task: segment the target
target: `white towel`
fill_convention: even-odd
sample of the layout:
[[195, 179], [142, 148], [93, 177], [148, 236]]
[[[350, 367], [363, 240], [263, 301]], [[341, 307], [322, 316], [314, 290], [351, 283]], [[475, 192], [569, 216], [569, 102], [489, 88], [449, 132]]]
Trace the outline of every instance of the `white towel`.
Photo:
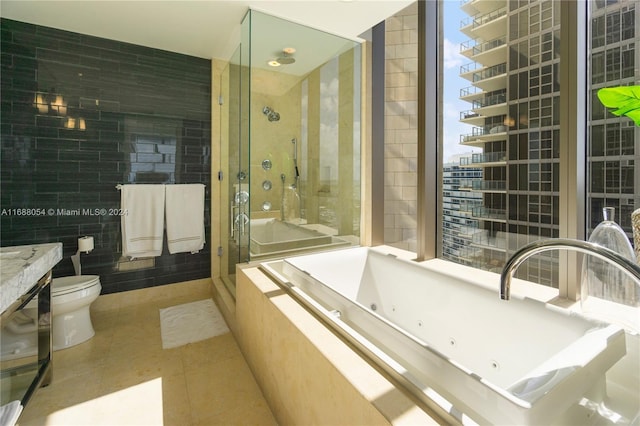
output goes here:
[[160, 256], [162, 253], [164, 225], [164, 209], [165, 195], [164, 184], [137, 184], [135, 185], [121, 185], [121, 208], [123, 212], [121, 219], [123, 255], [135, 258]]
[[14, 426], [16, 423], [21, 413], [23, 408], [20, 401], [14, 400], [4, 405], [0, 406], [0, 425], [5, 426]]
[[204, 220], [204, 192], [205, 186], [202, 184], [176, 184], [166, 186], [166, 211], [167, 231], [168, 249], [171, 254], [186, 252], [196, 253], [203, 248], [205, 243]]

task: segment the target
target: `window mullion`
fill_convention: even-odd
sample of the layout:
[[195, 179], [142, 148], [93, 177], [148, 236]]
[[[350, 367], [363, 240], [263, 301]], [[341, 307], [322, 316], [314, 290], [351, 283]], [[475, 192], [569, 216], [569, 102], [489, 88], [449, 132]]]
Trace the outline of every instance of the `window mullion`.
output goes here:
[[440, 32], [438, 15], [441, 11], [436, 0], [418, 1], [418, 141], [417, 164], [418, 184], [417, 205], [417, 260], [436, 258], [442, 250], [441, 190], [442, 138], [437, 137], [440, 127], [441, 115], [439, 109], [442, 99], [442, 84], [440, 76], [440, 52], [438, 48]]
[[[560, 158], [559, 237], [585, 240], [586, 157], [587, 99], [586, 73], [587, 65], [586, 48], [587, 44], [586, 29], [588, 25], [587, 18], [587, 3], [580, 1], [563, 1], [561, 5], [561, 28], [560, 37], [562, 41], [560, 55], [562, 63], [560, 71], [560, 117], [561, 131]], [[561, 252], [559, 256], [559, 297], [574, 300], [579, 299], [581, 266], [577, 253]]]

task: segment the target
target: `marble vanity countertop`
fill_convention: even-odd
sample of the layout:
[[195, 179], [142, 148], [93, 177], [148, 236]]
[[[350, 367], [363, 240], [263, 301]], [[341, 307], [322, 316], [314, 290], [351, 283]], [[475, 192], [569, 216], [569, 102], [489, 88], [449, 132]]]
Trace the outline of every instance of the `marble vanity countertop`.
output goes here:
[[44, 275], [58, 263], [62, 258], [62, 243], [50, 243], [46, 244], [41, 244], [6, 247], [0, 247], [0, 312], [4, 312], [11, 304], [24, 294]]

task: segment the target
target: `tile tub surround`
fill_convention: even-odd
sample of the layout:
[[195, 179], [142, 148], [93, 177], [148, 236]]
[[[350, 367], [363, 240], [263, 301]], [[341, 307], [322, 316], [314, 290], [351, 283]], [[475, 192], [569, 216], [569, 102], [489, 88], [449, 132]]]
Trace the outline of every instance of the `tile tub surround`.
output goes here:
[[42, 277], [58, 263], [62, 258], [62, 243], [50, 243], [48, 244], [42, 244], [6, 247], [0, 248], [0, 312], [4, 312], [10, 305], [29, 290]]
[[[0, 241], [3, 246], [58, 242], [63, 242], [63, 259], [54, 270], [54, 277], [74, 274], [70, 256], [76, 253], [78, 236], [91, 235], [95, 240], [95, 250], [81, 256], [83, 273], [100, 275], [104, 294], [208, 277], [211, 275], [210, 223], [211, 183], [211, 61], [174, 53], [10, 20], [1, 19], [1, 120], [0, 211]], [[117, 211], [120, 205], [120, 194], [115, 185], [126, 183], [205, 183], [205, 228], [207, 243], [201, 253], [169, 255], [165, 245], [163, 256], [155, 258], [153, 267], [126, 271], [118, 266], [121, 254], [120, 218]], [[41, 209], [27, 215], [23, 209]]]
[[238, 268], [236, 314], [237, 327], [234, 331], [240, 347], [271, 409], [279, 424], [350, 424], [371, 425], [375, 424], [414, 425], [438, 424], [433, 418], [419, 408], [403, 393], [287, 294], [256, 267]]

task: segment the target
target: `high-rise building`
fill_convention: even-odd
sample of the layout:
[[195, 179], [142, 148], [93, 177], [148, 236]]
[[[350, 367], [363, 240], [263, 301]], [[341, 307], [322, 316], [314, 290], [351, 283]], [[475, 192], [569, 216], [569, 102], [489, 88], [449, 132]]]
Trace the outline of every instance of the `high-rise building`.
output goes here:
[[[460, 121], [472, 126], [470, 133], [461, 135], [461, 144], [483, 149], [477, 154], [461, 167], [482, 167], [482, 181], [475, 183], [474, 190], [482, 193], [482, 205], [472, 210], [485, 241], [482, 268], [490, 270], [503, 265], [509, 255], [524, 244], [537, 239], [559, 236], [559, 149], [561, 141], [559, 68], [560, 64], [560, 2], [551, 0], [511, 1], [463, 0], [462, 10], [468, 17], [462, 21], [460, 29], [469, 39], [461, 45], [461, 54], [471, 61], [460, 68], [460, 76], [469, 81], [469, 86], [461, 90], [460, 98], [470, 103], [470, 108], [460, 113]], [[596, 96], [597, 89], [604, 86], [638, 84], [637, 67], [640, 62], [639, 49], [635, 48], [640, 40], [634, 25], [638, 20], [638, 8], [634, 1], [597, 1], [591, 2], [591, 80], [593, 92], [587, 180], [588, 196], [587, 202], [589, 231], [602, 219], [601, 210], [603, 206], [615, 206], [620, 213], [619, 222], [631, 237], [630, 214], [639, 203], [640, 173], [633, 173], [640, 154], [640, 133], [628, 119], [615, 117], [605, 111]], [[557, 259], [550, 255], [537, 257], [519, 268], [518, 277], [549, 285], [556, 282]]]
[[472, 191], [474, 184], [482, 181], [482, 168], [460, 168], [460, 160], [467, 160], [469, 157], [462, 157], [458, 160], [443, 164], [443, 257], [458, 263], [473, 266], [482, 261], [483, 252], [481, 247], [484, 242], [478, 230], [478, 220], [473, 217], [472, 210], [482, 204], [482, 197], [480, 193]]

